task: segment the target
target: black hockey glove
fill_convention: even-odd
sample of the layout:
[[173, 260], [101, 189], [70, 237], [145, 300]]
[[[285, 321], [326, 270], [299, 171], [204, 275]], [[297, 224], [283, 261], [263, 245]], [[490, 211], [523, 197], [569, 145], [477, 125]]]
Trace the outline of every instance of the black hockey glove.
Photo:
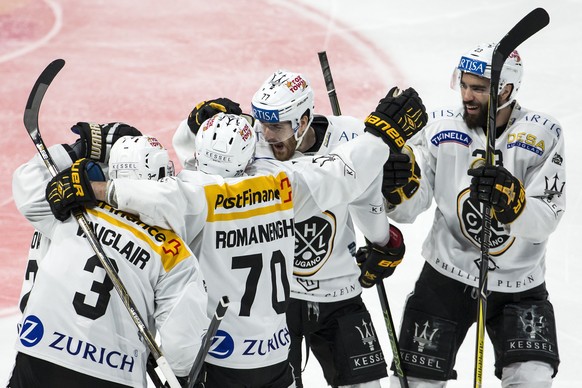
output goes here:
[[421, 172], [419, 166], [416, 162], [412, 151], [409, 147], [405, 145], [406, 153], [401, 153], [391, 152], [387, 161], [384, 165], [383, 172], [382, 192], [384, 197], [390, 205], [398, 205], [404, 201], [410, 199], [417, 191], [420, 185]]
[[242, 111], [239, 104], [227, 98], [219, 98], [211, 100], [203, 101], [197, 104], [191, 112], [187, 120], [187, 123], [191, 131], [195, 134], [197, 134], [198, 130], [203, 122], [221, 112], [241, 115]]
[[383, 99], [381, 99], [375, 110], [365, 119], [365, 131], [369, 132], [382, 138], [385, 143], [388, 144], [393, 152], [400, 152], [406, 141], [422, 129], [426, 124], [428, 118], [425, 107], [417, 93], [413, 88], [409, 88], [401, 93], [397, 87], [393, 87]]
[[500, 166], [483, 166], [468, 170], [468, 174], [473, 177], [471, 181], [470, 190], [470, 198], [491, 205], [493, 209], [493, 216], [500, 222], [504, 224], [508, 224], [514, 221], [522, 212], [526, 203], [526, 199], [525, 190], [520, 180], [514, 176], [506, 169]]
[[360, 267], [361, 273], [359, 280], [362, 287], [369, 288], [375, 285], [383, 279], [392, 275], [396, 268], [402, 261], [405, 251], [405, 246], [401, 231], [393, 225], [390, 225], [390, 240], [386, 246], [382, 247], [372, 243], [366, 240], [367, 245], [358, 249], [356, 256], [356, 261]]
[[120, 138], [124, 136], [141, 136], [142, 134], [139, 130], [127, 124], [118, 122], [114, 123], [102, 124], [79, 122], [70, 129], [80, 136], [81, 148], [79, 158], [88, 158], [103, 163], [108, 163], [110, 150], [113, 144]]
[[98, 164], [89, 159], [79, 159], [68, 168], [59, 173], [48, 183], [45, 194], [46, 198], [55, 217], [60, 221], [64, 221], [68, 219], [73, 209], [81, 206], [92, 207], [97, 203], [93, 190], [90, 183], [89, 175], [100, 178], [95, 180], [106, 180]]

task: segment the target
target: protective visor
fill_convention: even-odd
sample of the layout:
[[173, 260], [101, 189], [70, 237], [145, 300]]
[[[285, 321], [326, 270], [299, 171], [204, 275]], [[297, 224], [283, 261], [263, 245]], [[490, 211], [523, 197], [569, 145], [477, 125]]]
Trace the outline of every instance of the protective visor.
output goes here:
[[260, 124], [257, 129], [257, 133], [262, 141], [271, 144], [281, 143], [296, 135], [299, 126], [293, 129], [291, 120], [280, 121], [280, 115], [282, 112], [276, 109], [265, 109], [252, 105], [253, 116], [260, 122]]

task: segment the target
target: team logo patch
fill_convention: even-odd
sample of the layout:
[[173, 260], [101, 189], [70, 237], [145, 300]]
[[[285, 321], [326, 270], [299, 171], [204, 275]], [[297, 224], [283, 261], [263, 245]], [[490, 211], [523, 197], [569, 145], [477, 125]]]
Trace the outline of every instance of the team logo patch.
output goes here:
[[19, 335], [19, 339], [21, 344], [26, 347], [32, 347], [38, 344], [42, 339], [44, 335], [44, 327], [41, 321], [37, 316], [33, 315], [29, 315], [24, 319]]
[[423, 354], [425, 348], [432, 349], [436, 349], [436, 345], [435, 336], [439, 330], [439, 328], [431, 327], [428, 320], [423, 323], [414, 322], [414, 332], [413, 341], [417, 346], [417, 351]]
[[557, 173], [552, 177], [550, 178], [546, 176], [545, 179], [546, 186], [544, 192], [550, 199], [555, 196], [560, 197], [563, 192], [566, 183], [561, 181]]
[[529, 353], [534, 353], [541, 354], [549, 360], [558, 360], [558, 354], [555, 324], [552, 307], [548, 302], [543, 302], [529, 306], [512, 305], [506, 306], [504, 313], [506, 322], [504, 326], [505, 333], [505, 351], [507, 356], [516, 358], [521, 357]]
[[468, 147], [473, 141], [470, 136], [463, 132], [452, 130], [446, 130], [438, 133], [431, 138], [431, 143], [438, 147], [442, 143], [454, 143], [462, 145]]
[[210, 349], [209, 348], [208, 354], [213, 357], [219, 359], [224, 359], [228, 357], [233, 353], [234, 349], [234, 341], [231, 335], [225, 331], [219, 329], [214, 337], [213, 337]]
[[563, 162], [563, 158], [560, 154], [556, 153], [555, 153], [552, 158], [552, 161], [553, 163], [561, 166]]
[[538, 141], [536, 135], [530, 134], [523, 132], [519, 133], [512, 133], [508, 134], [507, 141], [507, 149], [516, 148], [520, 148], [534, 153], [539, 156], [543, 155], [545, 148], [545, 143], [543, 139]]
[[[462, 233], [475, 247], [481, 248], [481, 243], [483, 204], [469, 198], [470, 189], [467, 189], [460, 193], [457, 200], [457, 213]], [[503, 225], [492, 217], [491, 222], [490, 252], [488, 253], [492, 256], [499, 256], [512, 246], [516, 238], [512, 237], [505, 232]], [[494, 270], [498, 268], [494, 260], [489, 260], [489, 270]], [[480, 266], [479, 259], [476, 264]]]
[[306, 290], [304, 291], [311, 292], [316, 290], [320, 288], [319, 281], [320, 280], [313, 280], [302, 278], [295, 278], [295, 280]]
[[326, 211], [305, 221], [295, 224], [295, 245], [294, 274], [298, 276], [308, 276], [318, 272], [329, 258], [332, 251], [336, 232], [336, 219], [333, 213]]

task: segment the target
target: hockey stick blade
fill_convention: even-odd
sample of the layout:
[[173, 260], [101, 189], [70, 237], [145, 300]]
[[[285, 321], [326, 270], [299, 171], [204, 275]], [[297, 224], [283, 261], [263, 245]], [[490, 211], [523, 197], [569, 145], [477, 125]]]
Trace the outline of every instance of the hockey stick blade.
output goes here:
[[39, 76], [30, 93], [26, 106], [24, 114], [24, 125], [28, 133], [50, 173], [54, 176], [58, 173], [49, 153], [47, 151], [41, 136], [38, 123], [40, 107], [46, 91], [51, 83], [59, 72], [64, 67], [65, 61], [62, 59], [56, 59], [47, 66]]
[[229, 299], [227, 296], [223, 296], [217, 306], [216, 310], [205, 335], [190, 372], [188, 376], [188, 382], [186, 387], [193, 388], [199, 374], [202, 368], [204, 361], [213, 342], [213, 339], [221, 322], [225, 315], [229, 305]]
[[492, 61], [492, 72], [495, 68], [500, 69], [508, 56], [521, 44], [549, 24], [550, 18], [546, 10], [542, 8], [536, 8], [519, 21], [500, 41], [494, 52], [494, 55]]
[[47, 89], [60, 70], [64, 67], [65, 63], [64, 59], [56, 59], [47, 66], [40, 75], [34, 85], [30, 93], [26, 106], [24, 114], [24, 124], [30, 136], [34, 139], [38, 134], [38, 121], [40, 106]]

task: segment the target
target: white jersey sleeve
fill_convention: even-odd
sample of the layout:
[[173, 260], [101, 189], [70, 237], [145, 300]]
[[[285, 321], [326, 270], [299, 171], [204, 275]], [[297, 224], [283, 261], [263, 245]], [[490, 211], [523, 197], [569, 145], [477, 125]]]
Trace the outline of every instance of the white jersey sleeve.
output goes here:
[[172, 144], [178, 158], [180, 164], [185, 167], [191, 164], [193, 164], [195, 152], [195, 140], [196, 136], [190, 129], [187, 123], [187, 119], [183, 119], [178, 126], [178, 127], [174, 133], [172, 140]]
[[310, 214], [303, 215], [301, 206], [304, 201], [312, 198], [317, 204], [319, 208], [323, 210], [351, 202], [361, 196], [372, 183], [381, 173], [382, 167], [389, 155], [389, 148], [381, 139], [373, 135], [366, 133], [353, 140], [334, 149], [332, 153], [325, 155], [318, 155], [294, 160], [291, 164], [294, 179], [292, 180], [297, 188], [296, 200], [299, 206], [296, 210], [296, 215], [299, 219], [310, 216]]
[[[52, 215], [49, 204], [45, 199], [46, 186], [51, 176], [40, 155], [36, 154], [31, 161], [20, 166], [16, 169], [13, 175], [13, 195], [16, 206], [21, 213], [24, 214], [29, 221], [35, 223], [35, 227], [42, 233], [50, 237], [52, 233], [52, 229], [58, 221]], [[48, 150], [58, 170], [69, 167], [73, 160], [63, 145], [53, 145]]]

